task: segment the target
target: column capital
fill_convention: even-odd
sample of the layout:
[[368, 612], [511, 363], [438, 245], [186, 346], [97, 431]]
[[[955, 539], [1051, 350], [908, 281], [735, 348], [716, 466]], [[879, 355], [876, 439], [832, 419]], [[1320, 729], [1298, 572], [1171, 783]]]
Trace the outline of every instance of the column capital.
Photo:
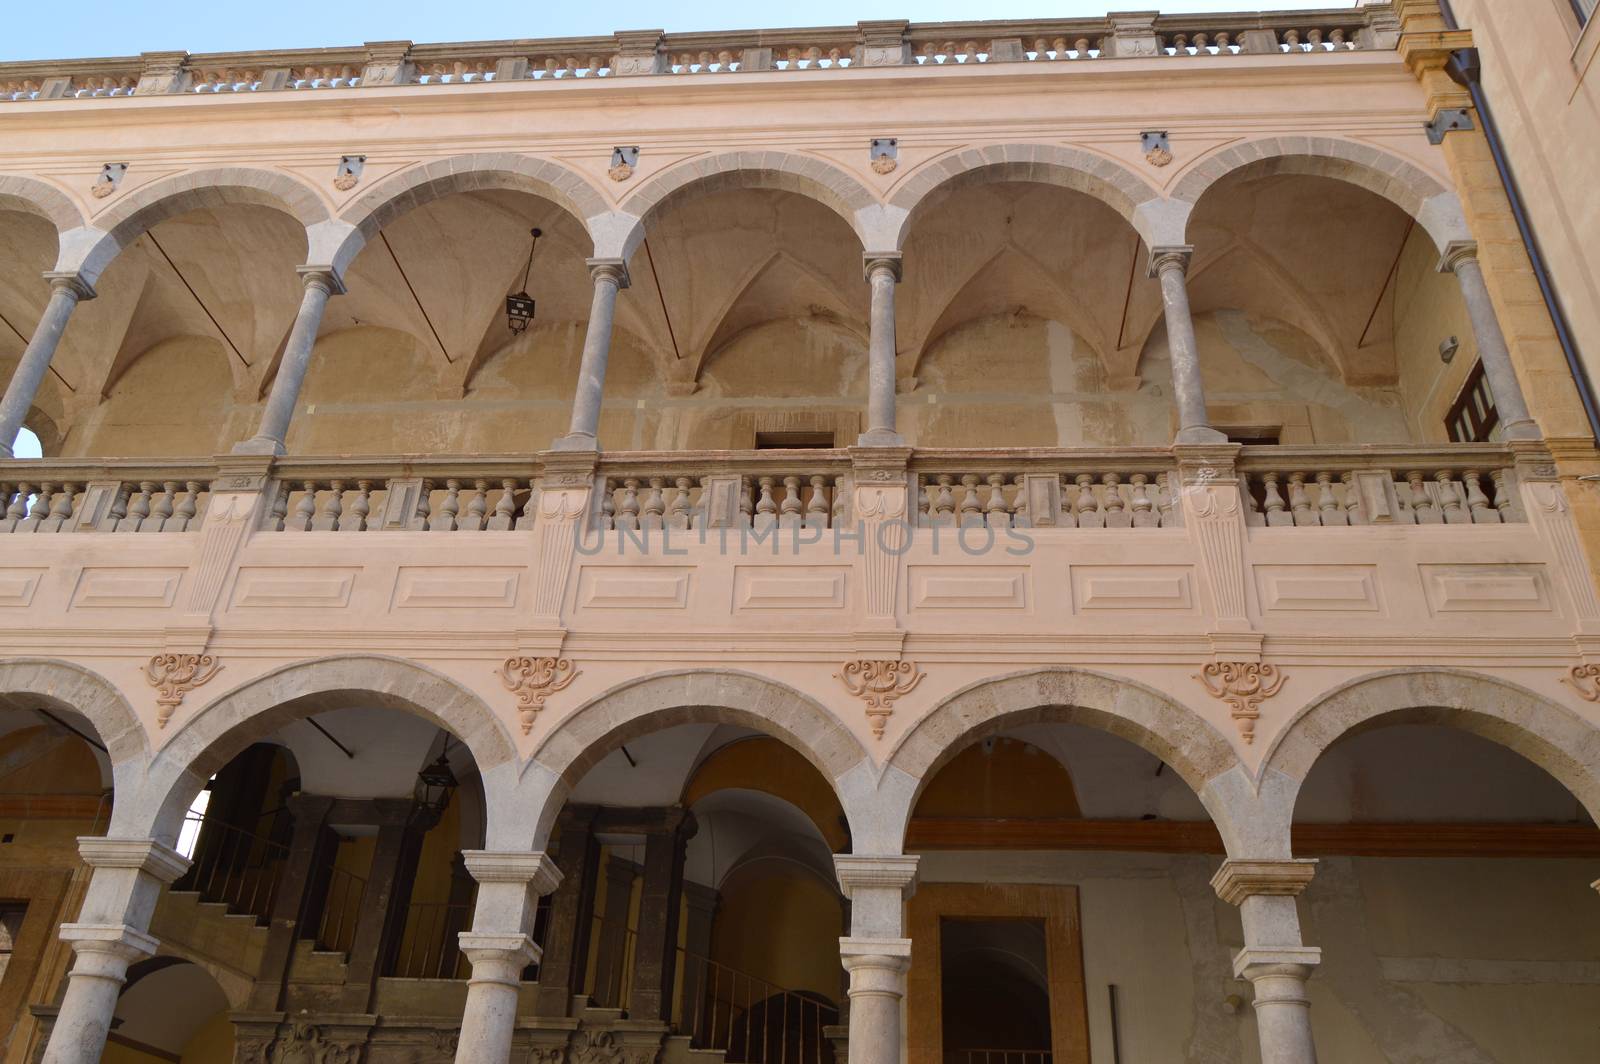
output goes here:
[[541, 950], [526, 933], [458, 932], [459, 949], [471, 962], [471, 983], [483, 982], [498, 983], [515, 987], [520, 985], [523, 970], [541, 959]]
[[1297, 947], [1278, 946], [1274, 947], [1245, 947], [1234, 956], [1233, 969], [1235, 977], [1248, 979], [1252, 981], [1273, 976], [1285, 976], [1301, 980], [1306, 980], [1320, 963], [1321, 949], [1314, 947]]
[[79, 301], [93, 300], [97, 295], [95, 288], [76, 271], [45, 271], [42, 276], [49, 282], [51, 289], [71, 292]]
[[877, 271], [888, 271], [897, 284], [902, 278], [903, 270], [903, 255], [899, 252], [864, 252], [863, 256], [864, 276], [869, 282]]
[[852, 936], [839, 939], [841, 959], [844, 968], [854, 973], [858, 969], [883, 969], [902, 974], [910, 968], [912, 940], [905, 938], [875, 938]]
[[1210, 882], [1220, 898], [1230, 904], [1239, 905], [1250, 896], [1297, 896], [1304, 892], [1315, 874], [1317, 861], [1312, 859], [1252, 860], [1229, 859], [1225, 861]]
[[331, 296], [346, 294], [347, 290], [338, 271], [333, 266], [308, 264], [295, 267], [304, 287], [319, 287]]
[[1147, 273], [1150, 278], [1157, 278], [1163, 270], [1176, 268], [1181, 272], [1186, 273], [1194, 252], [1193, 245], [1167, 245], [1150, 248]]
[[1437, 265], [1437, 272], [1447, 274], [1454, 273], [1463, 262], [1478, 260], [1479, 244], [1474, 240], [1457, 240], [1449, 243], [1444, 250]]
[[155, 955], [159, 943], [156, 938], [145, 932], [124, 924], [65, 923], [60, 925], [59, 938], [70, 945], [76, 955], [99, 954], [126, 964]]
[[164, 883], [173, 883], [190, 868], [190, 861], [172, 849], [152, 839], [119, 837], [86, 836], [77, 838], [79, 853], [84, 862], [95, 869], [106, 868], [134, 869], [149, 874]]
[[462, 852], [463, 861], [468, 871], [478, 883], [519, 883], [529, 885], [541, 895], [553, 893], [561, 883], [562, 876], [554, 861], [544, 852], [467, 850]]
[[898, 889], [904, 899], [914, 894], [919, 859], [918, 855], [865, 855], [841, 854], [835, 856], [836, 873], [843, 893], [847, 899], [852, 898], [857, 889], [877, 890]]
[[608, 278], [616, 282], [617, 286], [622, 289], [630, 287], [631, 281], [625, 260], [618, 258], [590, 258], [585, 260], [590, 271], [591, 279], [597, 281], [603, 278]]

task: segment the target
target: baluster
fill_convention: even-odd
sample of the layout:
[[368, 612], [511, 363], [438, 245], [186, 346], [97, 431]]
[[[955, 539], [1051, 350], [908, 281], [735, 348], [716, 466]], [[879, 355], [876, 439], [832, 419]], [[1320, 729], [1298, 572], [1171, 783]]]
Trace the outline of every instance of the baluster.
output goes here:
[[600, 505], [596, 518], [598, 528], [602, 531], [609, 531], [615, 529], [615, 481], [608, 477], [601, 480]]
[[1438, 508], [1424, 480], [1425, 474], [1420, 471], [1411, 471], [1407, 475], [1413, 513], [1417, 524], [1439, 524], [1444, 522], [1443, 514]]
[[829, 514], [826, 495], [826, 478], [819, 474], [809, 477], [811, 494], [807, 504], [804, 525], [807, 529], [825, 529], [829, 527]]
[[349, 507], [341, 516], [336, 527], [339, 532], [358, 532], [367, 530], [371, 506], [371, 492], [374, 481], [367, 479], [361, 479], [356, 482], [355, 496]]
[[960, 527], [981, 527], [983, 523], [979, 498], [977, 492], [978, 477], [972, 473], [961, 476], [964, 492], [960, 507]]
[[1299, 527], [1314, 526], [1319, 523], [1317, 513], [1312, 509], [1308, 493], [1305, 487], [1306, 473], [1291, 473], [1289, 477], [1289, 503], [1294, 525]]
[[474, 479], [473, 492], [467, 502], [465, 512], [458, 525], [459, 529], [465, 531], [482, 531], [486, 523], [487, 501], [489, 486], [489, 480], [482, 478]]
[[457, 530], [457, 516], [460, 511], [460, 493], [461, 483], [459, 479], [448, 478], [445, 482], [445, 495], [436, 511], [431, 514], [428, 521], [428, 531], [445, 532]]
[[665, 499], [664, 495], [665, 477], [648, 477], [648, 489], [643, 500], [640, 527], [645, 530], [661, 530], [664, 526]]
[[1105, 517], [1100, 511], [1099, 501], [1094, 491], [1092, 474], [1078, 474], [1075, 480], [1078, 493], [1074, 506], [1078, 527], [1083, 528], [1105, 528]]
[[1115, 473], [1106, 473], [1102, 478], [1105, 490], [1105, 528], [1129, 528], [1133, 527], [1132, 514], [1126, 510], [1126, 503], [1121, 493], [1119, 475]]
[[1482, 490], [1480, 480], [1482, 472], [1475, 470], [1467, 470], [1461, 476], [1466, 489], [1467, 506], [1473, 523], [1500, 523], [1501, 517], [1498, 511], [1491, 508], [1489, 500]]
[[427, 530], [434, 484], [431, 480], [425, 479], [420, 482], [415, 511], [408, 525], [408, 530], [422, 531]]
[[1504, 522], [1513, 522], [1521, 520], [1520, 513], [1516, 505], [1514, 494], [1509, 490], [1507, 470], [1497, 469], [1490, 472], [1494, 490], [1494, 506]]
[[151, 497], [156, 489], [155, 482], [139, 482], [137, 492], [132, 496], [128, 505], [127, 515], [117, 522], [116, 532], [137, 532], [149, 514]]
[[140, 532], [159, 532], [166, 529], [168, 521], [173, 515], [179, 484], [175, 481], [162, 482], [160, 490], [153, 498], [151, 515], [140, 527]]
[[[310, 529], [314, 514], [317, 486], [314, 481], [304, 481], [301, 486], [301, 493], [295, 504], [292, 515], [288, 517], [285, 526], [286, 531], [302, 532]], [[283, 501], [287, 510], [288, 497], [293, 490], [286, 480], [283, 484]]]
[[1444, 515], [1445, 522], [1451, 524], [1471, 524], [1472, 516], [1463, 508], [1461, 495], [1452, 479], [1449, 471], [1441, 470], [1434, 475], [1438, 486], [1439, 503]]
[[77, 488], [76, 484], [69, 482], [62, 485], [62, 490], [53, 498], [51, 507], [39, 529], [44, 532], [57, 532], [69, 526], [73, 511]]
[[1263, 500], [1266, 513], [1266, 522], [1269, 527], [1289, 526], [1294, 523], [1293, 516], [1287, 511], [1285, 501], [1279, 490], [1278, 484], [1279, 474], [1273, 472], [1263, 473]]
[[740, 487], [739, 510], [741, 528], [748, 528], [753, 526], [754, 520], [754, 505], [752, 493], [752, 481], [748, 475], [741, 475], [740, 480]]
[[1347, 522], [1350, 526], [1365, 525], [1370, 523], [1362, 508], [1360, 496], [1356, 483], [1355, 474], [1352, 470], [1341, 474], [1341, 481], [1343, 489], [1343, 504]]
[[114, 531], [122, 519], [126, 516], [130, 495], [131, 486], [124, 483], [118, 485], [106, 515], [95, 529], [101, 531]]
[[1238, 488], [1244, 507], [1245, 523], [1247, 527], [1260, 527], [1265, 525], [1266, 521], [1256, 497], [1250, 474], [1244, 471], [1238, 471]]
[[640, 503], [638, 492], [640, 481], [636, 478], [625, 478], [623, 482], [623, 493], [619, 508], [615, 516], [616, 529], [627, 531], [637, 531], [640, 527], [639, 515], [640, 511]]
[[691, 527], [690, 506], [691, 477], [681, 476], [674, 479], [674, 489], [667, 501], [664, 523], [668, 529], [686, 530]]
[[183, 491], [178, 497], [173, 516], [166, 523], [167, 531], [184, 531], [190, 529], [195, 522], [198, 506], [199, 495], [203, 489], [202, 483], [193, 480], [185, 482]]
[[313, 519], [312, 530], [319, 531], [332, 531], [337, 530], [343, 511], [343, 498], [345, 483], [341, 478], [329, 481], [329, 491], [321, 512]]
[[35, 532], [47, 516], [49, 512], [54, 493], [54, 482], [42, 482], [37, 493], [32, 500], [26, 516], [17, 525], [17, 532], [30, 533]]
[[937, 477], [937, 494], [934, 500], [933, 511], [933, 525], [941, 527], [946, 527], [955, 525], [955, 501], [953, 495], [953, 476], [946, 474], [942, 474]]
[[830, 519], [831, 528], [844, 528], [848, 518], [851, 491], [849, 477], [838, 476], [834, 478], [833, 487], [833, 498]]
[[1133, 527], [1141, 528], [1156, 527], [1158, 519], [1154, 511], [1153, 504], [1147, 493], [1148, 476], [1144, 474], [1133, 474], [1130, 479], [1132, 496], [1131, 506]]
[[1177, 505], [1176, 491], [1173, 489], [1177, 479], [1174, 473], [1164, 472], [1157, 476], [1157, 483], [1159, 491], [1158, 506], [1161, 527], [1182, 527], [1182, 510]]
[[784, 493], [780, 508], [779, 525], [783, 528], [798, 528], [802, 523], [802, 509], [800, 497], [800, 478], [796, 476], [783, 477]]
[[1332, 486], [1333, 476], [1331, 472], [1320, 472], [1315, 475], [1319, 491], [1319, 521], [1325, 527], [1341, 526], [1347, 524], [1346, 515], [1339, 503]]
[[517, 481], [512, 478], [502, 478], [501, 483], [501, 492], [497, 500], [493, 516], [488, 519], [488, 530], [499, 531], [511, 530], [516, 525], [516, 515], [515, 494], [517, 490]]
[[1014, 499], [1012, 526], [1018, 528], [1029, 528], [1033, 526], [1033, 520], [1030, 510], [1026, 474], [1019, 474], [1013, 479]]
[[762, 476], [758, 480], [760, 494], [757, 502], [753, 527], [755, 532], [763, 532], [773, 527], [776, 523], [777, 505], [773, 497], [775, 478], [771, 476]]
[[991, 529], [1003, 529], [1011, 526], [1011, 516], [1006, 505], [1005, 494], [1005, 475], [998, 473], [988, 474], [987, 480], [989, 491], [986, 507], [986, 522]]
[[931, 526], [937, 488], [934, 483], [920, 474], [917, 477], [917, 484], [918, 526]]
[[12, 508], [19, 494], [17, 490], [18, 485], [7, 483], [0, 483], [0, 492], [3, 492], [3, 503], [5, 507], [5, 516], [0, 519], [0, 533], [14, 531], [17, 518], [12, 517]]

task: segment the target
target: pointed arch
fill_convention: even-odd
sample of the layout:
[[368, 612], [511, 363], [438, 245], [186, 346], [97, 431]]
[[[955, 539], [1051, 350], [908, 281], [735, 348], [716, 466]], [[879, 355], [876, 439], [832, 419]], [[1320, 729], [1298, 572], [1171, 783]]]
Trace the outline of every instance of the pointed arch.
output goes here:
[[1185, 244], [1189, 217], [1207, 192], [1222, 179], [1234, 174], [1256, 177], [1283, 173], [1328, 177], [1364, 188], [1402, 208], [1431, 235], [1442, 252], [1452, 242], [1472, 239], [1457, 195], [1437, 178], [1404, 159], [1366, 144], [1341, 138], [1294, 136], [1254, 139], [1219, 151], [1195, 165], [1176, 185], [1171, 196], [1175, 209], [1170, 220], [1172, 227], [1163, 242]]
[[1160, 212], [1159, 193], [1133, 172], [1105, 156], [1079, 148], [1045, 144], [1015, 143], [974, 148], [952, 153], [923, 164], [906, 179], [890, 199], [890, 207], [899, 210], [898, 228], [894, 237], [894, 249], [903, 249], [918, 215], [949, 194], [974, 185], [1007, 182], [1033, 182], [1071, 189], [1100, 200], [1121, 215], [1152, 247], [1155, 218]]
[[1170, 765], [1199, 797], [1212, 816], [1230, 854], [1241, 848], [1227, 800], [1214, 792], [1213, 782], [1243, 768], [1231, 743], [1204, 718], [1164, 694], [1129, 679], [1074, 668], [1049, 668], [1019, 672], [982, 681], [959, 690], [935, 707], [901, 739], [888, 764], [888, 771], [913, 782], [898, 802], [899, 834], [902, 839], [920, 792], [945, 764], [978, 739], [1021, 724], [1048, 722], [1087, 725], [1132, 742]]
[[835, 789], [854, 828], [856, 819], [841, 779], [870, 759], [860, 741], [825, 706], [791, 687], [754, 674], [736, 670], [695, 670], [662, 673], [623, 683], [600, 694], [566, 717], [541, 742], [523, 775], [544, 777], [548, 781], [535, 838], [545, 838], [573, 785], [602, 758], [634, 737], [677, 725], [699, 723], [728, 723], [756, 730], [780, 740], [806, 758]]
[[82, 212], [68, 195], [53, 185], [44, 181], [19, 175], [0, 175], [0, 210], [33, 214], [52, 223], [59, 235], [86, 224]]
[[622, 202], [616, 223], [603, 248], [597, 239], [596, 256], [629, 259], [643, 240], [653, 219], [672, 202], [683, 196], [734, 188], [766, 188], [794, 193], [819, 202], [839, 215], [855, 232], [864, 249], [870, 247], [871, 214], [880, 207], [876, 196], [852, 175], [817, 157], [781, 151], [744, 150], [691, 159], [677, 164], [648, 180]]

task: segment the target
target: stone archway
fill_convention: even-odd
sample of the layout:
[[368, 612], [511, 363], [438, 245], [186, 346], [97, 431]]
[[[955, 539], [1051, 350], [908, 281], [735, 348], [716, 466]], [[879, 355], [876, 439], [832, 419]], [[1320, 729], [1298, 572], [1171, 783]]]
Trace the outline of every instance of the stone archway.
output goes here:
[[67, 194], [47, 182], [18, 175], [0, 175], [0, 210], [12, 210], [35, 215], [52, 222], [59, 235], [84, 225], [82, 213]]

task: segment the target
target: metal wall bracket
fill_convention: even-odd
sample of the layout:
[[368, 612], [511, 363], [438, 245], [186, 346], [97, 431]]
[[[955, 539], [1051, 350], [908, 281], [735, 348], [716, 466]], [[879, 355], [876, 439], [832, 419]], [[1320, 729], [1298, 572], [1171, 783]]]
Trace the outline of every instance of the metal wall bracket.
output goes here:
[[1460, 108], [1454, 109], [1441, 109], [1430, 122], [1426, 123], [1424, 127], [1431, 145], [1440, 145], [1447, 133], [1460, 130], [1471, 130], [1475, 128], [1468, 110]]
[[1146, 131], [1141, 134], [1142, 149], [1146, 155], [1157, 150], [1170, 151], [1169, 135], [1167, 131]]
[[120, 183], [128, 168], [128, 163], [105, 163], [95, 182], [95, 186], [106, 190], [103, 195], [116, 188]]
[[881, 138], [872, 138], [869, 151], [869, 163], [881, 159], [896, 160], [898, 139], [893, 137], [883, 137]]
[[613, 148], [611, 159], [611, 166], [625, 165], [629, 167], [636, 167], [640, 150], [639, 146], [621, 146]]
[[366, 157], [362, 155], [343, 155], [337, 167], [334, 182], [335, 188], [344, 191], [354, 187], [361, 177]]

